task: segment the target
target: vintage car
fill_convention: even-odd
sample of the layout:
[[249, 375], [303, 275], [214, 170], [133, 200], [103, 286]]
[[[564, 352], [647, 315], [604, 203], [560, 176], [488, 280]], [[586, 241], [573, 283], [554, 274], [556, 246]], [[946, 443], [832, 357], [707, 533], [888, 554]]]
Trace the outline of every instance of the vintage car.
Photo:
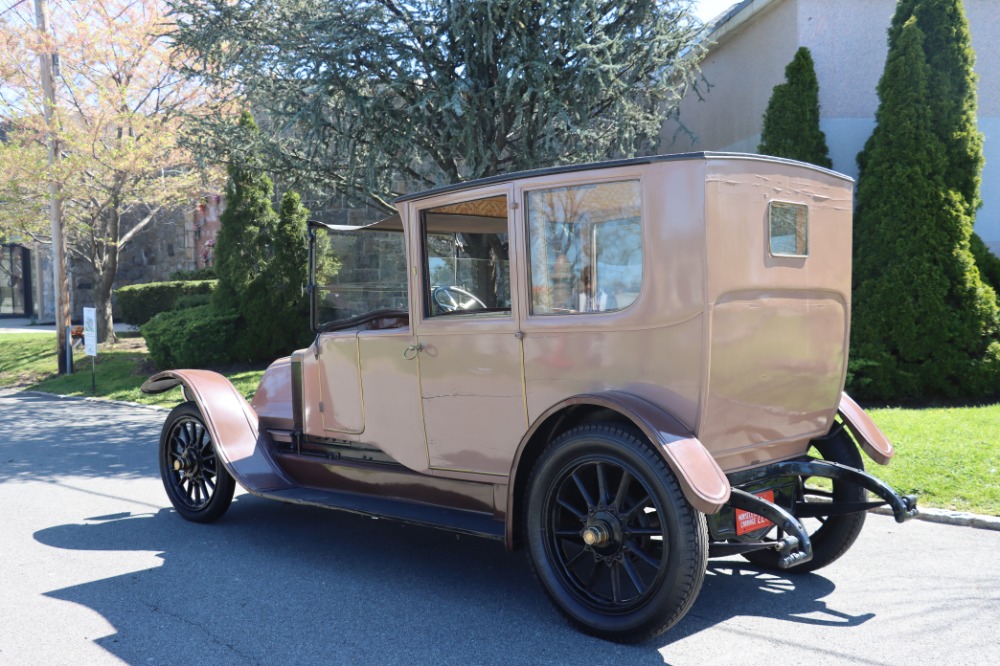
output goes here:
[[580, 630], [614, 641], [639, 642], [665, 631], [683, 617], [700, 591], [708, 557], [740, 554], [757, 566], [810, 572], [837, 559], [854, 543], [870, 508], [887, 503], [900, 523], [916, 514], [916, 498], [901, 496], [864, 470], [861, 451], [878, 464], [888, 464], [894, 449], [864, 411], [843, 392], [848, 358], [853, 181], [813, 165], [751, 155], [698, 153], [553, 168], [488, 178], [404, 196], [390, 218], [361, 228], [310, 223], [310, 285], [315, 342], [268, 367], [250, 404], [219, 374], [203, 370], [169, 370], [152, 376], [143, 387], [151, 394], [182, 385], [187, 401], [170, 412], [161, 435], [159, 461], [164, 486], [177, 513], [190, 520], [209, 523], [227, 511], [237, 483], [254, 495], [443, 528], [502, 541], [508, 549], [523, 548], [550, 601]]

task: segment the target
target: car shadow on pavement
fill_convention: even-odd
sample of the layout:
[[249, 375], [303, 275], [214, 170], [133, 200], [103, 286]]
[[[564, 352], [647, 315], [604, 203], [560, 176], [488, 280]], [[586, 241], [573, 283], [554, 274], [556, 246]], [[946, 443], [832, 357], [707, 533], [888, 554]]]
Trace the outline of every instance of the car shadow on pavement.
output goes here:
[[240, 495], [224, 518], [211, 526], [188, 523], [166, 508], [150, 514], [118, 514], [40, 530], [33, 536], [42, 544], [67, 550], [158, 551], [164, 565], [48, 592], [47, 596], [80, 604], [101, 614], [116, 630], [95, 642], [127, 663], [323, 663], [548, 664], [579, 663], [584, 653], [588, 663], [664, 664], [660, 648], [740, 614], [761, 613], [793, 622], [827, 622], [850, 627], [870, 617], [849, 617], [827, 608], [820, 599], [833, 590], [833, 584], [814, 573], [793, 579], [760, 573], [736, 562], [710, 562], [705, 585], [690, 614], [666, 635], [645, 645], [622, 646], [585, 636], [572, 629], [548, 604], [521, 554], [508, 554], [498, 542]]

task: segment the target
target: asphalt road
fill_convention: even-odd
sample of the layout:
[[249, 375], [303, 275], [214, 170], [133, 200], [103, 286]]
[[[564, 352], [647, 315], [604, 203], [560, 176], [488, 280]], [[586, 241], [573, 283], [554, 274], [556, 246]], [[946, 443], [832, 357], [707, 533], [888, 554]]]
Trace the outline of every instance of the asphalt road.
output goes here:
[[914, 521], [898, 526], [889, 517], [872, 515], [857, 545], [844, 559], [817, 573], [794, 576], [761, 572], [739, 559], [710, 561], [706, 583], [692, 611], [675, 629], [651, 644], [622, 647], [577, 634], [548, 605], [520, 553], [507, 554], [498, 543], [239, 495], [226, 517], [212, 526], [193, 525], [172, 514], [158, 478], [155, 447], [165, 411], [0, 391], [0, 664], [474, 664], [900, 664], [998, 664], [1000, 655], [1000, 532]]

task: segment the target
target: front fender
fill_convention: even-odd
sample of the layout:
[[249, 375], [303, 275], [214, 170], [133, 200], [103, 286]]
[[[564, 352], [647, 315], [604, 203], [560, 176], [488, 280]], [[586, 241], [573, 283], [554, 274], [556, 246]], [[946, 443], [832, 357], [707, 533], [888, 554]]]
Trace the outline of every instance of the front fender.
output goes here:
[[151, 394], [160, 393], [182, 384], [186, 398], [196, 402], [221, 460], [227, 470], [241, 486], [252, 492], [271, 491], [291, 487], [295, 485], [274, 461], [268, 451], [265, 433], [260, 430], [257, 414], [224, 375], [204, 370], [170, 370], [155, 374], [142, 385], [143, 392]]
[[672, 415], [642, 398], [624, 392], [611, 391], [603, 393], [578, 395], [558, 403], [537, 418], [522, 439], [514, 459], [508, 484], [507, 513], [508, 545], [512, 538], [514, 515], [512, 508], [516, 506], [517, 473], [526, 474], [531, 470], [521, 470], [520, 460], [527, 447], [544, 423], [558, 413], [575, 406], [590, 406], [608, 409], [622, 415], [640, 429], [663, 457], [677, 479], [687, 501], [697, 510], [707, 514], [714, 514], [729, 500], [730, 485], [726, 476], [710, 453], [699, 440]]

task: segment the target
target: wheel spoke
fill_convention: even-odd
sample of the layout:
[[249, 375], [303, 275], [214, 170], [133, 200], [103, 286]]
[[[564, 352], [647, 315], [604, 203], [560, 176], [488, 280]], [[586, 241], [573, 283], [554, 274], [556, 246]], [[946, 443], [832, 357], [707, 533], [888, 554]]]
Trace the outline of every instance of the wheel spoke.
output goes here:
[[622, 470], [622, 474], [613, 504], [616, 509], [621, 512], [623, 508], [623, 503], [627, 495], [632, 478], [628, 470]]
[[620, 564], [617, 562], [612, 562], [609, 568], [611, 580], [612, 597], [614, 602], [618, 603], [622, 600], [621, 595]]
[[642, 498], [637, 502], [633, 506], [633, 507], [623, 514], [628, 518], [632, 518], [631, 517], [634, 513], [647, 505], [650, 501], [649, 494], [644, 494]]
[[579, 520], [582, 522], [586, 519], [586, 514], [581, 512], [561, 498], [557, 500], [558, 505], [572, 514]]
[[630, 552], [639, 559], [651, 567], [658, 569], [661, 563], [661, 559], [655, 558], [644, 550], [644, 549], [634, 542], [630, 542]]
[[632, 564], [627, 557], [622, 560], [622, 567], [625, 571], [639, 595], [644, 593], [646, 588], [644, 583]]
[[588, 507], [593, 507], [595, 503], [586, 489], [583, 483], [576, 473], [572, 473], [571, 477], [585, 502]]
[[608, 497], [604, 466], [601, 462], [596, 463], [596, 472], [598, 484], [598, 494], [599, 496], [598, 501], [601, 506], [606, 506], [608, 502]]
[[660, 528], [628, 528], [627, 531], [628, 535], [633, 536], [662, 536], [664, 531]]

